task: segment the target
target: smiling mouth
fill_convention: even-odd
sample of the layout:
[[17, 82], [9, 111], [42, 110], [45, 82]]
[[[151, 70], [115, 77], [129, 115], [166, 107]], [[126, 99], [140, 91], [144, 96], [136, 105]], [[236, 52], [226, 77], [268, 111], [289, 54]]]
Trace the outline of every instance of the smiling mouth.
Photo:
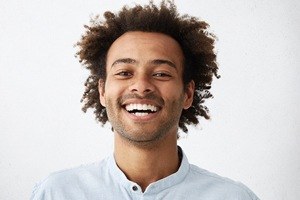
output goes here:
[[146, 116], [150, 114], [158, 112], [159, 108], [157, 106], [146, 104], [129, 104], [125, 106], [125, 110], [128, 112], [137, 116]]

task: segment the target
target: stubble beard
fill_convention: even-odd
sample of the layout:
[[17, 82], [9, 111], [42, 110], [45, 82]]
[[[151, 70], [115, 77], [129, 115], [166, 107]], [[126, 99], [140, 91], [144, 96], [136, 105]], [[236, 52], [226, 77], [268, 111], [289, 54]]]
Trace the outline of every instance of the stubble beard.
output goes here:
[[[119, 113], [123, 112], [122, 109], [123, 109], [119, 103], [115, 103], [110, 99], [106, 100], [107, 104], [106, 105], [107, 114], [110, 122], [113, 128], [114, 132], [120, 136], [128, 143], [136, 147], [151, 149], [156, 147], [168, 134], [174, 134], [174, 137], [177, 137], [178, 127], [180, 117], [182, 110], [181, 103], [183, 99], [183, 95], [181, 95], [180, 98], [171, 102], [167, 112], [169, 115], [161, 119], [161, 123], [152, 125], [150, 130], [145, 130], [144, 126], [151, 126], [147, 122], [139, 123], [135, 122], [135, 127], [128, 127], [121, 118], [123, 117]], [[153, 126], [158, 126], [154, 129]]]

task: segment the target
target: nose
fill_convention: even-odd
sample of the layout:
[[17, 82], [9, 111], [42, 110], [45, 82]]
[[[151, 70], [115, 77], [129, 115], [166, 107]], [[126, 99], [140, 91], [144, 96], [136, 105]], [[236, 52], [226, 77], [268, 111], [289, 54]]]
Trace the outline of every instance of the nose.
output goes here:
[[129, 88], [130, 92], [138, 94], [143, 96], [144, 95], [148, 93], [150, 93], [154, 91], [155, 87], [152, 82], [150, 77], [149, 77], [146, 75], [140, 75], [131, 80], [133, 81], [132, 82]]

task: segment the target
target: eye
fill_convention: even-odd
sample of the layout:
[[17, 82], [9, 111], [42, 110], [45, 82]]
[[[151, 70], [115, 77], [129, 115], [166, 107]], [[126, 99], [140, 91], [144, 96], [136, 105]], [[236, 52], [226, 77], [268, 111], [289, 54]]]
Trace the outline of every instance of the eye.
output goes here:
[[121, 79], [125, 79], [131, 77], [132, 75], [132, 73], [128, 71], [120, 71], [114, 74], [114, 75], [119, 78]]
[[158, 73], [154, 73], [153, 76], [156, 77], [171, 77], [171, 75], [167, 73], [163, 72], [156, 72]]

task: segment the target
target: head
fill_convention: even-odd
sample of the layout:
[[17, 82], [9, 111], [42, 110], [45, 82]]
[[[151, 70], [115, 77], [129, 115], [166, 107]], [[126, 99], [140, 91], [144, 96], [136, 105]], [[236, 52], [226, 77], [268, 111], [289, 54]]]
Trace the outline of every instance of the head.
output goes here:
[[205, 22], [193, 17], [186, 15], [181, 16], [179, 15], [173, 2], [169, 1], [162, 1], [161, 5], [158, 7], [151, 2], [145, 6], [136, 5], [132, 8], [124, 7], [116, 14], [108, 11], [104, 13], [104, 20], [99, 19], [99, 17], [92, 18], [90, 26], [85, 26], [86, 31], [77, 45], [79, 48], [78, 55], [80, 62], [91, 72], [85, 84], [85, 91], [82, 98], [83, 105], [83, 111], [86, 112], [89, 108], [93, 109], [97, 120], [104, 125], [108, 120], [106, 109], [100, 102], [99, 87], [99, 80], [105, 83], [107, 76], [107, 55], [113, 43], [124, 34], [130, 32], [160, 33], [173, 39], [178, 43], [183, 55], [183, 61], [182, 59], [183, 69], [181, 74], [183, 85], [183, 89], [187, 89], [190, 83], [193, 82], [195, 90], [193, 92], [193, 100], [191, 106], [187, 109], [183, 109], [180, 115], [178, 125], [183, 132], [188, 132], [187, 125], [191, 124], [198, 125], [200, 117], [209, 119], [208, 109], [204, 104], [205, 100], [212, 97], [210, 90], [213, 77], [217, 75], [216, 55], [214, 51], [214, 47], [215, 37], [207, 30], [209, 25]]

